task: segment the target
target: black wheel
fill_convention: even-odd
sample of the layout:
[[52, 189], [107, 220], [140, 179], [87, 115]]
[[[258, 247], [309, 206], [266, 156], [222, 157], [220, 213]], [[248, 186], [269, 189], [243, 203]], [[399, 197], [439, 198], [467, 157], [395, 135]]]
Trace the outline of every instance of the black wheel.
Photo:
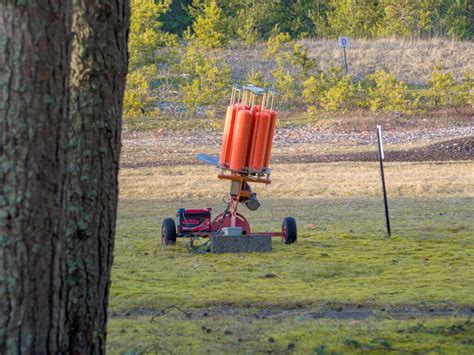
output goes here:
[[176, 243], [176, 240], [177, 236], [175, 223], [173, 219], [171, 218], [167, 218], [163, 220], [161, 236], [161, 241], [162, 245], [171, 245]]
[[282, 228], [282, 241], [286, 244], [291, 244], [297, 241], [297, 228], [295, 219], [292, 217], [287, 217], [283, 219]]

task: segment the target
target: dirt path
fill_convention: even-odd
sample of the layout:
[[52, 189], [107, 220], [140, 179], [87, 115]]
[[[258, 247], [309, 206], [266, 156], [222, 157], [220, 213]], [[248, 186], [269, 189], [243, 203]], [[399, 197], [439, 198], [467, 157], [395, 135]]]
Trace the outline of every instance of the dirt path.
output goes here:
[[[385, 158], [387, 162], [400, 161], [410, 161], [414, 162], [431, 161], [474, 160], [474, 136], [470, 137], [460, 138], [433, 144], [424, 147], [393, 151], [387, 151]], [[305, 162], [310, 163], [329, 162], [352, 161], [376, 161], [378, 158], [377, 152], [345, 153], [334, 154], [304, 155], [287, 156], [277, 155], [272, 158], [272, 163], [300, 163]]]
[[179, 318], [197, 319], [227, 317], [230, 318], [238, 318], [246, 321], [259, 319], [282, 320], [295, 317], [301, 317], [317, 319], [360, 320], [371, 318], [378, 319], [412, 319], [426, 317], [449, 317], [453, 316], [462, 317], [474, 317], [474, 307], [450, 305], [426, 307], [406, 306], [386, 307], [374, 307], [373, 305], [351, 304], [344, 304], [342, 305], [334, 304], [332, 305], [323, 305], [319, 307], [298, 305], [286, 308], [281, 306], [256, 308], [252, 307], [219, 306], [195, 309], [180, 309], [176, 307], [170, 307], [157, 310], [146, 309], [142, 309], [119, 312], [112, 314], [113, 317], [134, 317], [149, 316], [152, 320], [158, 317], [170, 314], [170, 313]]
[[[405, 161], [421, 162], [426, 161], [443, 161], [474, 160], [474, 135], [452, 139], [419, 147], [402, 150], [386, 150], [386, 162]], [[151, 140], [143, 138], [140, 142], [135, 140], [135, 144], [125, 140], [125, 144], [147, 145], [152, 144], [154, 148], [134, 147], [141, 152], [134, 154], [133, 159], [128, 159], [127, 154], [122, 161], [122, 168], [132, 168], [187, 165], [198, 165], [203, 164], [194, 158], [191, 146], [185, 146], [178, 150], [170, 150], [170, 146], [156, 138]], [[376, 161], [378, 157], [375, 149], [367, 152], [330, 153], [331, 150], [318, 154], [304, 154], [304, 149], [298, 149], [299, 153], [291, 153], [279, 154], [278, 150], [272, 157], [272, 164], [279, 163], [321, 163], [351, 161]], [[433, 134], [427, 134], [419, 136], [411, 134], [404, 140], [408, 142], [414, 139], [423, 140], [432, 140]], [[401, 138], [393, 136], [385, 141], [386, 147], [392, 142], [400, 142]], [[365, 144], [376, 145], [372, 137], [367, 137]]]

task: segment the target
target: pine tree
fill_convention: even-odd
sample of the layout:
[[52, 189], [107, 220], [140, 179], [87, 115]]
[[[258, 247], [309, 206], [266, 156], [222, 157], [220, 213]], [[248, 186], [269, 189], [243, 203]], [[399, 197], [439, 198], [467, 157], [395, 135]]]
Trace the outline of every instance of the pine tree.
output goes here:
[[457, 86], [454, 77], [451, 73], [444, 71], [443, 65], [437, 65], [432, 72], [431, 77], [428, 82], [429, 85], [428, 96], [432, 101], [435, 108], [448, 107], [453, 106], [456, 100], [459, 93], [458, 92], [461, 86]]
[[215, 104], [221, 100], [224, 96], [226, 87], [230, 84], [230, 69], [223, 59], [219, 56], [219, 52], [215, 50], [209, 50], [204, 47], [200, 46], [200, 41], [196, 40], [191, 42], [184, 53], [182, 62], [180, 64], [180, 71], [184, 74], [186, 79], [182, 82], [181, 89], [183, 96], [183, 102], [190, 113], [194, 116], [200, 107]]
[[77, 354], [81, 353], [104, 354], [106, 349], [107, 310], [113, 255], [118, 196], [118, 176], [120, 147], [122, 106], [128, 58], [127, 48], [130, 8], [129, 0], [74, 0], [73, 17], [73, 30], [75, 34], [72, 52], [71, 78], [69, 108], [70, 125], [67, 135], [68, 147], [67, 164], [65, 236], [67, 244], [66, 281], [63, 285], [66, 295], [67, 308], [65, 345], [67, 350], [62, 353]]
[[326, 0], [315, 0], [314, 3], [313, 8], [309, 9], [308, 16], [311, 19], [313, 28], [312, 33], [316, 38], [323, 38], [328, 35], [329, 30], [328, 25], [328, 21], [327, 17], [329, 8]]
[[165, 32], [162, 29], [163, 24], [160, 20], [160, 16], [168, 11], [171, 4], [171, 0], [164, 0], [160, 1], [150, 0], [131, 0], [132, 12], [130, 22], [129, 51], [130, 53], [129, 68], [130, 74], [127, 80], [127, 84], [124, 101], [124, 117], [127, 119], [144, 115], [159, 114], [159, 110], [155, 109], [155, 99], [150, 89], [150, 80], [154, 78], [156, 73], [156, 68], [163, 60], [159, 54], [159, 50], [165, 46], [174, 46], [177, 44], [176, 35]]
[[430, 18], [426, 16], [426, 11], [424, 11], [424, 5], [422, 1], [416, 0], [384, 0], [382, 4], [384, 12], [384, 25], [380, 31], [380, 35], [403, 37], [407, 37], [420, 36], [423, 32], [427, 32], [431, 27]]
[[385, 72], [384, 70], [380, 70], [372, 74], [367, 76], [366, 107], [373, 111], [408, 113], [411, 111], [411, 107], [406, 84], [402, 81], [398, 82], [394, 74]]
[[221, 8], [217, 4], [216, 0], [213, 0], [204, 5], [202, 12], [197, 17], [193, 25], [194, 36], [202, 46], [209, 48], [218, 48], [223, 46], [228, 42], [227, 27], [227, 20]]
[[157, 49], [163, 46], [175, 45], [176, 41], [176, 36], [162, 31], [163, 24], [159, 19], [160, 15], [164, 14], [170, 8], [171, 0], [164, 0], [157, 2], [153, 0], [131, 0], [132, 14], [131, 12], [130, 27], [129, 47], [130, 57], [130, 71], [143, 66], [153, 64], [158, 62], [157, 53]]
[[370, 38], [376, 36], [377, 33], [381, 24], [383, 14], [379, 5], [379, 1], [373, 0], [330, 0], [329, 4], [330, 8], [328, 14], [328, 23], [331, 29], [332, 34], [336, 36], [346, 35], [358, 38]]
[[0, 258], [2, 265], [0, 269], [0, 354], [63, 354], [62, 339], [65, 329], [64, 321], [65, 315], [65, 237], [64, 181], [66, 170], [66, 139], [68, 127], [67, 109], [70, 43], [71, 3], [67, 1], [52, 2], [45, 0], [31, 1], [0, 1], [0, 132]]
[[447, 35], [457, 39], [468, 40], [474, 38], [474, 3], [470, 0], [451, 0], [449, 8], [447, 10], [443, 20]]

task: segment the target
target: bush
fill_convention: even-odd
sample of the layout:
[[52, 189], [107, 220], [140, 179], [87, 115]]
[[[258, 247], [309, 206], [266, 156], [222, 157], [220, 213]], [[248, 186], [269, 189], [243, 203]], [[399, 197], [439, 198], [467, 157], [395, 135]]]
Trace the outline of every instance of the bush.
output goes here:
[[202, 47], [203, 46], [209, 48], [219, 48], [224, 46], [228, 41], [228, 36], [225, 30], [227, 27], [227, 22], [224, 14], [221, 8], [217, 4], [215, 0], [213, 0], [204, 5], [202, 12], [197, 17], [193, 25], [194, 35]]
[[320, 103], [321, 96], [323, 95], [326, 89], [326, 76], [323, 71], [315, 75], [311, 75], [307, 80], [303, 82], [303, 87], [302, 96], [305, 102], [311, 105], [315, 105]]
[[155, 98], [149, 86], [149, 78], [154, 77], [156, 73], [155, 66], [147, 66], [129, 73], [127, 77], [126, 87], [124, 95], [124, 119], [149, 115], [159, 115], [159, 109], [155, 107]]
[[462, 89], [462, 94], [461, 96], [462, 102], [473, 107], [474, 107], [474, 72], [472, 71], [466, 71], [464, 74], [463, 78]]
[[239, 18], [238, 25], [235, 31], [239, 39], [243, 40], [246, 43], [251, 45], [257, 43], [258, 39], [258, 32], [256, 28], [256, 23], [257, 19], [253, 16], [249, 16], [246, 11], [240, 10], [238, 18]]
[[183, 94], [183, 102], [188, 110], [194, 115], [199, 107], [211, 104], [216, 104], [224, 98], [226, 89], [230, 82], [230, 69], [223, 59], [219, 57], [219, 52], [207, 50], [199, 46], [200, 42], [196, 42], [190, 43], [185, 52], [179, 67], [184, 79], [181, 85], [181, 90]]
[[321, 106], [323, 110], [328, 111], [343, 111], [352, 107], [354, 96], [354, 86], [351, 80], [350, 76], [344, 76], [334, 85], [324, 92], [321, 98]]
[[297, 67], [300, 72], [302, 79], [306, 78], [310, 71], [316, 69], [318, 65], [318, 61], [314, 58], [309, 57], [307, 53], [307, 47], [295, 43], [292, 55], [290, 58], [290, 62]]
[[431, 75], [431, 78], [428, 82], [429, 85], [428, 96], [432, 101], [435, 108], [445, 107], [449, 107], [453, 105], [455, 99], [456, 83], [452, 74], [450, 73], [442, 73], [442, 66], [436, 66]]
[[284, 60], [277, 60], [277, 69], [272, 72], [272, 74], [275, 80], [274, 86], [278, 91], [281, 96], [283, 101], [294, 98], [296, 95], [296, 84], [294, 76], [286, 69]]
[[264, 76], [262, 72], [253, 70], [248, 74], [247, 78], [247, 82], [259, 87], [265, 88], [266, 87], [269, 85]]
[[[299, 44], [294, 44], [288, 33], [278, 33], [278, 27], [275, 27], [272, 35], [267, 42], [266, 54], [267, 58], [274, 58], [278, 67], [272, 72], [275, 82], [274, 86], [279, 91], [282, 96], [283, 100], [292, 99], [301, 93], [302, 87], [301, 83], [305, 81], [310, 72], [317, 68], [318, 63], [316, 59], [308, 56], [306, 47]], [[290, 45], [294, 46], [292, 51]]]
[[[366, 77], [366, 83], [365, 100], [362, 100], [361, 105], [373, 111], [408, 113], [412, 112], [412, 105], [409, 98], [406, 84], [402, 81], [398, 82], [394, 74], [385, 72], [384, 70], [380, 70]], [[359, 87], [364, 90], [363, 86]]]
[[265, 54], [266, 58], [270, 59], [274, 58], [278, 58], [278, 56], [282, 54], [282, 50], [285, 45], [293, 43], [289, 34], [285, 32], [280, 34], [278, 27], [275, 27], [273, 31], [274, 33], [268, 38]]
[[164, 46], [172, 46], [176, 45], [176, 35], [171, 34], [161, 31], [162, 23], [158, 19], [160, 15], [168, 11], [172, 0], [165, 0], [158, 2], [143, 0], [132, 0], [131, 5], [133, 10], [131, 14], [130, 25], [130, 34], [129, 43], [130, 61], [129, 66], [131, 70], [135, 69], [141, 66], [152, 64], [157, 62], [156, 53], [157, 49]]
[[355, 88], [349, 75], [343, 76], [341, 67], [331, 67], [325, 72], [322, 71], [315, 75], [311, 75], [303, 84], [303, 90], [302, 95], [306, 103], [310, 105], [310, 109], [313, 110], [318, 107], [323, 110], [328, 111], [336, 111], [349, 109], [353, 105], [355, 94]]

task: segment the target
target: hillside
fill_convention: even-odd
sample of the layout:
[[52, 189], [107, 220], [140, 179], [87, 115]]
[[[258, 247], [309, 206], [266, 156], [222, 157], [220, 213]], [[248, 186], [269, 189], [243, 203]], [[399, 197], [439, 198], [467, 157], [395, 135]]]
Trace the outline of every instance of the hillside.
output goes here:
[[[474, 71], [474, 43], [470, 41], [457, 41], [439, 38], [410, 40], [393, 38], [372, 40], [362, 39], [350, 39], [350, 45], [347, 51], [349, 74], [356, 80], [381, 69], [394, 73], [398, 79], [410, 84], [425, 85], [430, 78], [431, 73], [435, 65], [442, 64], [447, 72], [452, 73], [457, 80], [461, 80], [463, 75], [467, 71]], [[265, 43], [249, 46], [242, 43], [235, 43], [229, 48], [224, 50], [224, 57], [231, 67], [233, 80], [244, 80], [252, 70], [264, 73], [268, 81], [272, 82], [271, 71], [276, 68], [275, 58], [268, 59], [262, 56], [265, 49]], [[320, 70], [327, 70], [330, 66], [343, 66], [343, 53], [336, 40], [312, 40], [308, 39], [296, 42], [307, 47], [309, 56], [318, 60]]]

